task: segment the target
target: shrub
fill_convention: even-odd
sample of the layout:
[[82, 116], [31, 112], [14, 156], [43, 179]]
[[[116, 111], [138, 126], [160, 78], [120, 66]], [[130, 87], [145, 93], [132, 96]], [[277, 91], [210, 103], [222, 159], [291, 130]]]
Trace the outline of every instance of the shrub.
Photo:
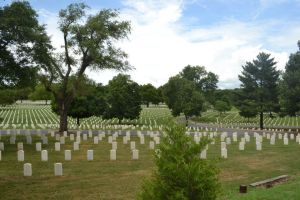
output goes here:
[[192, 138], [185, 134], [185, 127], [174, 125], [169, 127], [161, 138], [161, 143], [156, 151], [155, 160], [156, 168], [153, 175], [150, 179], [144, 181], [141, 192], [138, 194], [138, 198], [146, 200], [159, 199], [170, 199], [209, 200], [216, 199], [218, 194], [220, 191], [220, 185], [217, 178], [218, 170], [212, 161], [204, 160], [200, 159], [200, 153], [210, 141], [202, 138], [200, 143], [196, 144]]

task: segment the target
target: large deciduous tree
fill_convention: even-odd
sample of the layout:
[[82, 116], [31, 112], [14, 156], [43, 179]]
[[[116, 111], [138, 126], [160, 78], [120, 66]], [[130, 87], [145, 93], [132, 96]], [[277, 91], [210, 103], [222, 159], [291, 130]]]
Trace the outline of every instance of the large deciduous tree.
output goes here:
[[204, 94], [205, 98], [210, 104], [214, 104], [215, 100], [214, 94], [216, 89], [217, 89], [218, 77], [217, 75], [211, 72], [207, 72], [204, 66], [195, 66], [187, 65], [179, 74], [181, 77], [191, 81], [195, 83], [196, 88]]
[[[243, 70], [241, 75], [239, 75], [239, 80], [243, 83], [241, 84], [242, 92], [241, 98], [242, 96], [244, 101], [245, 100], [251, 101], [257, 105], [257, 110], [260, 115], [260, 128], [262, 129], [264, 128], [263, 121], [263, 116], [264, 112], [277, 112], [279, 103], [279, 93], [278, 89], [279, 79], [280, 72], [276, 68], [276, 63], [273, 58], [270, 58], [270, 54], [262, 53], [258, 54], [257, 58], [251, 62], [247, 62], [244, 66], [242, 66]], [[240, 104], [243, 105], [243, 103]]]
[[165, 101], [168, 106], [172, 111], [172, 115], [174, 116], [178, 116], [182, 113], [184, 114], [186, 121], [186, 125], [188, 125], [188, 120], [191, 116], [196, 115], [200, 115], [201, 111], [203, 111], [204, 98], [202, 94], [197, 89], [194, 83], [194, 82], [188, 80], [179, 76], [174, 76], [176, 77], [171, 77], [168, 82], [164, 85], [163, 89], [163, 93], [165, 98]]
[[[79, 4], [72, 4], [59, 12], [59, 28], [63, 35], [63, 53], [51, 57], [48, 65], [42, 65], [45, 73], [42, 76], [42, 81], [48, 91], [51, 91], [57, 103], [60, 117], [60, 132], [66, 131], [68, 127], [67, 122], [67, 117], [71, 104], [75, 97], [77, 89], [80, 84], [80, 80], [84, 75], [87, 69], [96, 70], [110, 69], [121, 70], [126, 70], [131, 68], [126, 59], [127, 54], [115, 46], [113, 42], [126, 38], [130, 30], [130, 23], [126, 21], [120, 21], [118, 17], [118, 12], [114, 10], [106, 9], [100, 11], [94, 15], [86, 16], [85, 12], [88, 7], [84, 4]], [[74, 76], [74, 81], [70, 81], [70, 76]], [[57, 82], [60, 84], [52, 84]], [[40, 48], [45, 47], [41, 45]]]
[[161, 100], [159, 92], [152, 84], [148, 84], [140, 86], [140, 93], [142, 101], [148, 108], [150, 103], [155, 104], [159, 104]]
[[43, 59], [37, 59], [37, 55], [41, 52], [36, 51], [38, 44], [48, 39], [43, 26], [39, 25], [36, 12], [32, 9], [29, 3], [25, 1], [13, 1], [9, 6], [0, 7], [0, 86], [3, 87], [18, 88], [35, 87], [37, 80], [37, 72], [38, 66], [42, 63]]
[[281, 98], [281, 102], [283, 114], [293, 116], [297, 115], [295, 114], [300, 111], [300, 40], [298, 43], [299, 50], [295, 53], [290, 55], [288, 63], [286, 64], [285, 71], [283, 74], [283, 78], [281, 84], [280, 83], [281, 92], [280, 90]]
[[118, 118], [120, 124], [122, 119], [135, 119], [139, 117], [141, 110], [141, 98], [139, 92], [139, 85], [130, 79], [130, 76], [128, 75], [119, 74], [110, 81], [106, 88], [106, 98], [107, 106], [104, 113], [104, 118]]

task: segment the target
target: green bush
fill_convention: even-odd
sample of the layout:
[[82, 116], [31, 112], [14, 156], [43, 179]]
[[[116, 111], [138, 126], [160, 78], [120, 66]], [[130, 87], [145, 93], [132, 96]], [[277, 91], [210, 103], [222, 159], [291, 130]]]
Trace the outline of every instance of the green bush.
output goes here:
[[164, 200], [168, 199], [211, 200], [216, 199], [220, 191], [220, 186], [217, 175], [219, 171], [212, 161], [204, 160], [200, 159], [200, 153], [210, 141], [206, 139], [202, 138], [199, 144], [195, 143], [192, 137], [185, 135], [185, 127], [174, 125], [167, 129], [165, 134], [161, 138], [161, 143], [156, 151], [155, 158], [156, 168], [152, 177], [143, 183], [141, 192], [137, 195], [139, 199], [147, 200], [160, 199]]

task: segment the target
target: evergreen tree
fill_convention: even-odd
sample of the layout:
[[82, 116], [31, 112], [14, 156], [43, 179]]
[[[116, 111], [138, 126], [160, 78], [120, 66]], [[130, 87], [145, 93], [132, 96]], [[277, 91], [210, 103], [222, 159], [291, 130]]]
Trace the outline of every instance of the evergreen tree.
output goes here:
[[278, 88], [280, 72], [276, 68], [276, 63], [273, 58], [270, 58], [270, 54], [262, 53], [258, 54], [257, 58], [251, 62], [247, 62], [243, 67], [242, 75], [239, 75], [239, 79], [242, 83], [241, 85], [242, 89], [242, 93], [241, 97], [244, 98], [240, 101], [249, 100], [254, 102], [257, 106], [257, 110], [260, 115], [260, 128], [263, 129], [263, 116], [264, 112], [278, 112], [279, 98], [278, 99], [279, 93]]
[[295, 53], [290, 55], [288, 63], [286, 64], [285, 71], [283, 75], [283, 79], [280, 86], [281, 90], [280, 92], [281, 94], [281, 102], [283, 114], [286, 114], [291, 116], [295, 116], [298, 111], [299, 113], [300, 109], [300, 40], [298, 43], [299, 50]]

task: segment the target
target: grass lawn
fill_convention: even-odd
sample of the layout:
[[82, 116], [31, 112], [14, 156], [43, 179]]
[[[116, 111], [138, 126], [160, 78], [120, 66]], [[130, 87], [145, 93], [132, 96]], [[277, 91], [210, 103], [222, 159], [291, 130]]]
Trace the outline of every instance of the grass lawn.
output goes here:
[[[74, 148], [68, 138], [66, 144], [62, 146], [60, 152], [54, 152], [54, 141], [49, 135], [49, 145], [43, 145], [43, 149], [48, 149], [49, 162], [44, 162], [40, 161], [40, 152], [36, 152], [34, 143], [40, 139], [35, 137], [32, 145], [25, 144], [25, 136], [18, 136], [17, 141], [24, 141], [25, 162], [17, 162], [17, 144], [13, 145], [9, 145], [9, 138], [2, 136], [1, 140], [5, 142], [5, 150], [2, 154], [2, 161], [0, 161], [0, 199], [134, 199], [144, 178], [149, 177], [154, 167], [152, 156], [153, 151], [149, 149], [149, 136], [145, 137], [145, 145], [140, 145], [138, 138], [132, 137], [130, 139], [136, 141], [137, 148], [140, 152], [140, 159], [136, 161], [131, 160], [130, 145], [124, 145], [120, 136], [118, 140], [117, 161], [109, 161], [109, 151], [112, 145], [107, 142], [107, 137], [102, 140], [98, 145], [92, 144], [92, 137], [87, 141], [83, 141], [79, 151], [72, 151], [72, 161], [64, 161], [64, 150]], [[228, 159], [220, 159], [220, 142], [218, 139], [215, 145], [209, 145], [208, 154], [208, 159], [215, 161], [221, 170], [220, 177], [223, 192], [219, 199], [298, 199], [299, 195], [300, 172], [299, 168], [300, 164], [300, 159], [298, 159], [300, 152], [300, 145], [294, 141], [290, 141], [289, 146], [284, 146], [282, 140], [276, 140], [276, 145], [272, 146], [267, 139], [264, 138], [263, 151], [255, 151], [255, 140], [251, 136], [251, 142], [246, 144], [245, 151], [238, 151], [238, 142], [227, 146], [228, 152]], [[238, 194], [239, 184], [247, 184], [284, 174], [291, 176], [291, 181], [282, 185], [278, 185], [270, 189], [250, 189], [249, 193], [245, 195]], [[23, 164], [27, 162], [32, 163], [33, 171], [33, 177], [23, 177]], [[54, 177], [54, 162], [63, 162], [63, 177]], [[86, 161], [86, 149], [94, 149], [94, 161]]]

